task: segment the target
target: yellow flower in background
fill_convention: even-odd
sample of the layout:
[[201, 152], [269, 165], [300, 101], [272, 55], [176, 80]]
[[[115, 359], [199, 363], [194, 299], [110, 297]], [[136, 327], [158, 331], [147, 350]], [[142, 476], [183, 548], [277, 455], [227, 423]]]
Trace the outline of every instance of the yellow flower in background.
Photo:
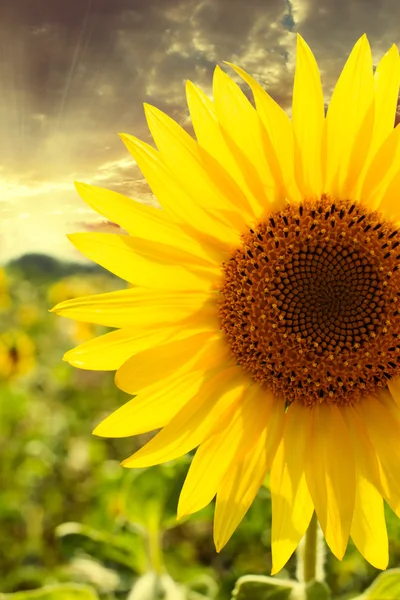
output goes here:
[[0, 334], [0, 380], [10, 380], [26, 374], [34, 368], [35, 364], [35, 347], [31, 338], [22, 331], [16, 330], [9, 330]]
[[[102, 288], [102, 284], [94, 278], [86, 278], [71, 276], [62, 279], [53, 284], [48, 291], [48, 299], [51, 304], [59, 303], [82, 296], [99, 293]], [[82, 343], [92, 338], [95, 334], [95, 329], [90, 323], [80, 322], [68, 323], [70, 326], [64, 329], [69, 337], [76, 343]]]
[[20, 306], [16, 309], [16, 315], [18, 323], [22, 328], [29, 328], [36, 324], [41, 318], [41, 313], [40, 309], [37, 304], [27, 303]]
[[355, 45], [335, 87], [326, 117], [319, 70], [309, 47], [299, 36], [291, 121], [263, 88], [240, 68], [230, 65], [253, 90], [255, 110], [236, 83], [217, 66], [214, 76], [212, 101], [192, 83], [187, 83], [187, 98], [197, 142], [164, 113], [146, 104], [147, 121], [158, 150], [129, 135], [121, 136], [162, 206], [162, 210], [135, 202], [116, 193], [80, 183], [75, 186], [87, 204], [126, 230], [130, 236], [95, 233], [71, 234], [71, 242], [86, 256], [137, 287], [68, 301], [54, 307], [57, 313], [79, 321], [102, 324], [118, 329], [66, 353], [65, 360], [82, 369], [116, 370], [116, 385], [135, 397], [102, 422], [94, 431], [99, 436], [125, 437], [163, 428], [152, 440], [122, 464], [136, 469], [175, 459], [197, 447], [179, 500], [179, 517], [200, 510], [216, 496], [214, 532], [218, 551], [225, 545], [247, 511], [269, 470], [272, 501], [272, 549], [274, 574], [283, 567], [306, 530], [315, 509], [329, 548], [341, 560], [350, 536], [364, 557], [377, 568], [387, 567], [388, 550], [383, 497], [400, 516], [400, 242], [398, 189], [400, 184], [400, 128], [393, 129], [399, 87], [400, 69], [398, 50], [394, 45], [373, 71], [371, 52], [365, 35]]
[[100, 286], [94, 282], [93, 278], [85, 277], [69, 276], [71, 277], [66, 277], [56, 282], [49, 288], [47, 296], [50, 303], [54, 304], [59, 303], [85, 295], [95, 294], [100, 291]]
[[6, 274], [4, 269], [0, 268], [0, 311], [8, 309], [11, 305], [11, 301], [8, 290], [8, 284]]

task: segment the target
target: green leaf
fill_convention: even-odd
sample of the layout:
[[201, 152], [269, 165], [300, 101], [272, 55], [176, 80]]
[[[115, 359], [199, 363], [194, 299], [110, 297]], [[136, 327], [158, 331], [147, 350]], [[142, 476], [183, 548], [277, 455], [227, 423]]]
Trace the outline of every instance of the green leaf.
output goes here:
[[151, 527], [158, 523], [159, 528], [163, 529], [165, 524], [177, 526], [176, 511], [180, 492], [186, 475], [187, 465], [184, 460], [176, 464], [158, 465], [152, 468], [131, 471], [131, 477], [126, 479], [124, 491], [121, 498], [125, 516], [130, 522], [146, 528]]
[[382, 573], [378, 576], [367, 590], [362, 594], [353, 600], [398, 600], [400, 597], [400, 569], [391, 569]]
[[97, 594], [91, 587], [77, 584], [62, 584], [58, 585], [46, 586], [40, 589], [7, 594], [0, 594], [0, 600], [100, 600]]
[[325, 582], [311, 581], [306, 584], [306, 596], [307, 600], [328, 600], [331, 598], [331, 594], [329, 588]]
[[95, 587], [100, 594], [110, 594], [119, 588], [121, 578], [117, 571], [107, 567], [89, 556], [75, 556], [63, 570], [69, 575], [64, 580], [77, 582]]
[[[70, 536], [76, 536], [84, 541], [85, 539], [91, 541], [96, 549], [97, 556], [101, 555], [103, 559], [112, 561], [125, 566], [139, 573], [143, 572], [144, 566], [147, 563], [145, 551], [142, 540], [133, 539], [133, 533], [129, 532], [127, 533], [122, 531], [110, 533], [102, 531], [81, 523], [73, 522], [65, 522], [58, 526], [55, 531], [56, 536], [60, 538], [66, 538]], [[81, 544], [79, 539], [74, 541], [75, 548], [82, 546], [85, 548], [85, 544]]]
[[166, 574], [159, 575], [154, 572], [149, 572], [137, 579], [127, 599], [128, 600], [187, 600], [187, 595], [183, 587], [174, 582], [172, 578]]
[[291, 580], [288, 580], [265, 576], [247, 575], [238, 579], [232, 594], [232, 600], [286, 600], [290, 598], [291, 593], [294, 589], [299, 587], [298, 583]]
[[196, 593], [198, 598], [216, 599], [218, 595], [219, 587], [215, 580], [209, 575], [205, 573], [203, 573], [189, 581], [185, 581], [185, 586], [189, 589], [188, 596], [190, 600], [196, 598]]

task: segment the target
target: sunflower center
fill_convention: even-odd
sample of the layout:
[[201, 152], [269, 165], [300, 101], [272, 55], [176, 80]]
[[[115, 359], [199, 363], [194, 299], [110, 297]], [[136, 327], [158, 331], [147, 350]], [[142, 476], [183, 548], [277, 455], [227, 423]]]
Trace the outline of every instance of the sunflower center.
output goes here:
[[379, 213], [368, 210], [362, 205], [323, 196], [320, 200], [306, 201], [273, 214], [242, 236], [242, 244], [224, 265], [224, 282], [221, 290], [220, 321], [237, 361], [256, 380], [267, 385], [288, 403], [298, 400], [306, 404], [327, 400], [341, 404], [349, 404], [387, 384], [388, 379], [400, 374], [400, 272], [398, 268], [400, 257], [400, 232]]

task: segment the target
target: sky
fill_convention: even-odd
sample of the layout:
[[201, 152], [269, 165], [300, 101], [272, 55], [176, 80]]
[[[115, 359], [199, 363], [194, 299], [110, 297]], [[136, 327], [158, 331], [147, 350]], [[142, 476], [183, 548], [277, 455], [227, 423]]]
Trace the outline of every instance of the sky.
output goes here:
[[0, 0], [0, 264], [28, 252], [43, 252], [69, 261], [80, 258], [64, 234], [87, 229], [109, 230], [102, 218], [83, 203], [72, 186], [75, 179], [121, 192], [139, 201], [155, 202], [138, 168], [118, 137], [120, 131], [151, 141], [143, 114], [143, 102], [152, 103], [190, 130], [185, 100], [185, 81], [189, 79], [199, 85], [211, 96], [212, 75], [216, 64], [229, 71], [222, 61], [235, 62], [254, 76], [285, 109], [290, 110], [297, 31], [301, 34], [312, 48], [320, 66], [326, 100], [354, 43], [364, 32], [369, 36], [375, 64], [393, 43], [400, 44], [400, 2], [395, 0], [127, 0]]

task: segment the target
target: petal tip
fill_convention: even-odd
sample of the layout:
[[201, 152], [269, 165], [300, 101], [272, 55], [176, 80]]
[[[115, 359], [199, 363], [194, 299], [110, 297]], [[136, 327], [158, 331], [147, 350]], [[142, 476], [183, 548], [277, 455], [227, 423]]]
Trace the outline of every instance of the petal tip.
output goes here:
[[372, 563], [371, 561], [372, 567], [373, 566], [378, 569], [384, 571], [386, 570], [388, 566], [389, 560], [388, 555], [383, 561], [379, 559], [373, 562], [375, 563]]
[[304, 39], [301, 35], [301, 34], [297, 32], [296, 36], [296, 40], [297, 46], [303, 45], [305, 44], [305, 40]]
[[176, 519], [178, 521], [182, 520], [184, 517], [188, 516], [189, 513], [185, 512], [182, 508], [181, 509], [178, 503], [178, 505]]
[[222, 552], [221, 551], [226, 545], [229, 539], [230, 538], [222, 537], [217, 537], [215, 530], [214, 531], [214, 543], [217, 554], [218, 553]]
[[102, 437], [100, 431], [98, 430], [101, 430], [101, 424], [100, 422], [92, 431], [92, 435], [99, 436], [97, 437]]
[[365, 33], [360, 37], [359, 41], [365, 50], [366, 50], [370, 49], [370, 45], [369, 40], [366, 33]]
[[144, 111], [146, 116], [156, 116], [158, 111], [158, 109], [154, 106], [146, 102], [143, 103]]
[[[108, 417], [102, 421], [93, 429], [92, 434], [98, 437], [105, 438], [117, 438], [121, 436], [115, 435], [115, 431], [110, 432], [110, 428], [109, 424], [107, 427], [106, 421], [108, 421]], [[124, 460], [120, 465], [125, 466], [123, 463], [129, 462], [129, 458]]]
[[74, 183], [74, 186], [78, 193], [79, 193], [80, 190], [85, 190], [91, 187], [90, 186], [90, 185], [84, 182], [76, 181], [76, 180], [72, 183]]

